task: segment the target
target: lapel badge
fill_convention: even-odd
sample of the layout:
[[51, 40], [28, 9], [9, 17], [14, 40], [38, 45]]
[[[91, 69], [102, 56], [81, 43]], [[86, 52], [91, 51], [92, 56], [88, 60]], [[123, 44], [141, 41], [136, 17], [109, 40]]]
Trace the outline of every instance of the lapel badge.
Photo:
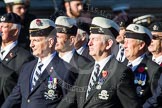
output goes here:
[[51, 89], [49, 90], [47, 90], [49, 91], [44, 93], [44, 97], [47, 99], [49, 99], [53, 100], [59, 96], [55, 93], [55, 91]]
[[50, 70], [50, 72], [53, 72], [53, 69], [55, 68], [51, 67]]
[[6, 58], [5, 61], [8, 61], [10, 59]]
[[12, 52], [8, 55], [12, 58], [13, 57], [13, 53]]
[[106, 100], [110, 97], [109, 96], [108, 91], [104, 90], [102, 90], [101, 93], [98, 94], [99, 98], [99, 99]]

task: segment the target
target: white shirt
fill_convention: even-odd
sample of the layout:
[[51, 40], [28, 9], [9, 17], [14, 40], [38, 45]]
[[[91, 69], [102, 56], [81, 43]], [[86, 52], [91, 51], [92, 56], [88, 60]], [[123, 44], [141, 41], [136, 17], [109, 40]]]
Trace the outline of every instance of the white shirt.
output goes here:
[[59, 57], [68, 63], [70, 63], [70, 59], [71, 60], [73, 55], [75, 51], [76, 50], [71, 50], [73, 51], [66, 52], [66, 54], [65, 55], [61, 57], [59, 55]]
[[156, 58], [154, 56], [152, 57], [152, 61], [153, 61], [160, 65], [162, 62], [162, 56], [160, 56]]
[[[98, 74], [98, 76], [99, 76], [102, 70], [106, 64], [110, 59], [112, 56], [111, 54], [110, 56], [109, 56], [105, 58], [100, 61], [95, 61], [95, 65], [94, 66], [97, 64], [101, 65], [100, 66], [100, 70]], [[92, 79], [92, 75], [94, 74], [94, 69], [91, 74], [91, 77], [89, 82], [89, 84]]]
[[76, 50], [79, 55], [81, 55], [85, 49], [86, 48], [86, 44], [84, 44], [84, 45], [77, 50]]
[[0, 55], [2, 61], [10, 51], [12, 49], [16, 46], [18, 42], [16, 41], [8, 45], [3, 49], [1, 47], [1, 51], [5, 50], [4, 51], [6, 52], [4, 52], [2, 57], [1, 52]]
[[141, 62], [143, 59], [145, 55], [146, 54], [144, 54], [140, 56], [133, 61], [132, 62], [128, 62], [132, 64], [132, 68], [131, 68], [133, 72]]

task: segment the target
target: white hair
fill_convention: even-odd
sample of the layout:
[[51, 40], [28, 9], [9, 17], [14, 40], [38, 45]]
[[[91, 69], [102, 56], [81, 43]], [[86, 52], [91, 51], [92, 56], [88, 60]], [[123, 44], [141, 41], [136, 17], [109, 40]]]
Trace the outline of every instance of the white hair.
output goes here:
[[81, 29], [78, 29], [77, 34], [81, 35], [82, 37], [84, 33], [86, 37], [87, 42], [89, 38], [89, 37], [88, 33], [85, 31]]
[[18, 29], [18, 36], [20, 34], [21, 26], [20, 24], [13, 24], [11, 28], [11, 30], [16, 29]]

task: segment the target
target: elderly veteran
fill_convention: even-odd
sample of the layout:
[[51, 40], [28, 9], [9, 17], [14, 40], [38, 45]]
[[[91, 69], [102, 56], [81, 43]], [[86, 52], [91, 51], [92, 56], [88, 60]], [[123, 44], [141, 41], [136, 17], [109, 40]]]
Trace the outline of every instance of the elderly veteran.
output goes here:
[[0, 46], [0, 107], [2, 104], [11, 92], [15, 85], [16, 85], [20, 71], [22, 67], [22, 65], [34, 59], [33, 55], [28, 51], [19, 46], [18, 43], [17, 39], [20, 32], [21, 27], [20, 22], [20, 17], [17, 15], [13, 13], [9, 13], [4, 15], [0, 18], [1, 26], [2, 26], [1, 29], [2, 34], [1, 39], [2, 37], [2, 42]]
[[17, 84], [3, 105], [2, 108], [12, 108], [16, 105], [15, 104], [19, 103], [21, 104], [21, 108], [56, 108], [57, 104], [61, 101], [62, 97], [67, 93], [68, 88], [66, 88], [74, 82], [72, 75], [71, 76], [72, 72], [68, 71], [66, 67], [68, 66], [68, 64], [63, 62], [56, 54], [54, 49], [56, 41], [56, 32], [55, 25], [53, 21], [48, 19], [36, 19], [31, 22], [30, 27], [30, 42], [31, 40], [30, 47], [32, 48], [33, 54], [38, 58], [35, 60], [25, 64], [21, 70], [21, 73]]
[[151, 57], [153, 61], [160, 65], [161, 67], [162, 65], [162, 23], [160, 22], [156, 22], [152, 24], [151, 24], [149, 28], [150, 29], [153, 36], [151, 43], [148, 48], [148, 49], [152, 55]]
[[152, 35], [150, 31], [147, 28], [140, 25], [134, 24], [130, 24], [126, 29], [126, 36], [124, 42], [125, 55], [128, 60], [128, 62], [127, 66], [131, 68], [134, 74], [134, 84], [136, 87], [136, 92], [139, 98], [138, 100], [143, 104], [152, 94], [157, 86], [158, 80], [162, 71], [162, 67], [161, 69], [160, 66], [151, 60], [146, 56], [146, 53], [150, 44], [152, 39]]
[[95, 61], [85, 67], [88, 69], [86, 73], [80, 75], [73, 88], [61, 102], [58, 107], [59, 108], [124, 108], [140, 108], [139, 104], [138, 104], [135, 92], [135, 90], [133, 82], [133, 74], [131, 70], [127, 67], [116, 60], [114, 56], [111, 53], [111, 48], [114, 44], [115, 38], [118, 34], [119, 27], [115, 25], [117, 24], [111, 20], [101, 17], [94, 17], [92, 21], [92, 26], [90, 27], [90, 31], [91, 31], [89, 43], [88, 42], [89, 48], [89, 53], [95, 60]]

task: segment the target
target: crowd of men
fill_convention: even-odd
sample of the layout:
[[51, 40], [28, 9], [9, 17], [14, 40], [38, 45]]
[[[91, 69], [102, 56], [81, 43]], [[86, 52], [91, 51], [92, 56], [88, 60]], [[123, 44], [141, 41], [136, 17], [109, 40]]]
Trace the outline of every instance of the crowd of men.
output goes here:
[[3, 108], [161, 108], [162, 106], [162, 47], [162, 22], [157, 21], [154, 15], [144, 15], [131, 20], [128, 15], [124, 10], [119, 10], [115, 9], [116, 16], [112, 19], [97, 15], [97, 16], [92, 15], [85, 7], [82, 0], [63, 0], [65, 12], [60, 14], [56, 12], [48, 18], [38, 18], [28, 13], [29, 3], [25, 0], [5, 0], [7, 13], [0, 17], [0, 33], [1, 37], [0, 52], [0, 107]]

